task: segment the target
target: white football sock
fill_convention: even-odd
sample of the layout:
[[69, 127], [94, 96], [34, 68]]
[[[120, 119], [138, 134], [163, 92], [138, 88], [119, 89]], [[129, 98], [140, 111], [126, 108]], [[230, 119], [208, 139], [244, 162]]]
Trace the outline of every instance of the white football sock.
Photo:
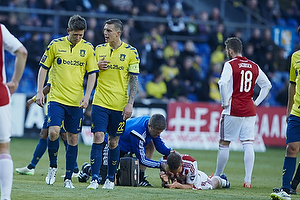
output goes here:
[[4, 199], [10, 200], [10, 196], [12, 187], [13, 175], [13, 162], [11, 156], [8, 154], [0, 154], [0, 164], [1, 168], [0, 173], [1, 191], [1, 200]]
[[219, 145], [219, 149], [217, 159], [217, 165], [216, 170], [214, 175], [216, 176], [220, 176], [223, 173], [224, 169], [229, 157], [229, 146], [227, 146]]
[[251, 178], [254, 164], [255, 156], [253, 147], [253, 143], [252, 141], [248, 141], [246, 142], [242, 142], [243, 147], [244, 151], [244, 157], [245, 173], [245, 177], [244, 182], [250, 182], [251, 184]]

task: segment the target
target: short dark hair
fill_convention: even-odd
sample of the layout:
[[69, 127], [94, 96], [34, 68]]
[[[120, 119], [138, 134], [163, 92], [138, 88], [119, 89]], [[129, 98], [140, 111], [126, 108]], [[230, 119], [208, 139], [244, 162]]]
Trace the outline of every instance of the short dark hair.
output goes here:
[[118, 19], [109, 19], [103, 24], [113, 24], [114, 25], [114, 29], [122, 32], [121, 33], [123, 32], [123, 23]]
[[167, 164], [170, 170], [173, 171], [177, 170], [179, 167], [180, 166], [182, 165], [182, 159], [180, 154], [176, 152], [173, 152], [169, 154], [167, 158]]
[[149, 122], [150, 125], [153, 129], [158, 130], [165, 130], [167, 125], [165, 117], [161, 114], [154, 114], [150, 117]]
[[242, 44], [241, 40], [237, 37], [229, 37], [231, 38], [227, 38], [225, 42], [226, 48], [231, 49], [235, 52], [233, 53], [241, 53], [242, 51]]
[[75, 14], [77, 15], [74, 15], [69, 18], [68, 25], [68, 29], [71, 31], [86, 30], [87, 28], [87, 24], [85, 18], [81, 17], [82, 16]]

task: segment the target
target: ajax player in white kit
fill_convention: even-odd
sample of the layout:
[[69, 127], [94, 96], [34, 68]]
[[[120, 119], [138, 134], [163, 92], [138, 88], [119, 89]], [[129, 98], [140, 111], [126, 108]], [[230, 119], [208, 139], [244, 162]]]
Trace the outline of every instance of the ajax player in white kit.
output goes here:
[[[25, 65], [27, 58], [27, 51], [20, 41], [11, 34], [3, 24], [0, 24], [0, 46], [1, 50], [0, 55], [0, 169], [1, 199], [9, 200], [11, 192], [13, 179], [13, 162], [10, 153], [9, 144], [10, 146], [10, 139], [12, 132], [11, 109], [11, 96], [17, 89], [24, 70]], [[11, 80], [8, 82], [6, 78], [4, 54], [4, 50], [8, 51], [12, 54], [16, 55], [14, 72]]]
[[162, 181], [162, 186], [166, 188], [170, 188], [172, 189], [176, 188], [181, 189], [187, 189], [202, 190], [222, 188], [230, 188], [230, 184], [225, 175], [209, 177], [202, 171], [198, 170], [197, 165], [197, 161], [192, 157], [188, 155], [184, 154], [180, 154], [177, 152], [172, 152], [167, 156], [161, 157], [161, 167], [162, 171], [159, 174]]
[[[215, 175], [218, 176], [223, 173], [224, 169], [229, 157], [229, 146], [231, 141], [237, 141], [239, 137], [243, 145], [244, 155], [245, 174], [244, 183], [244, 187], [251, 188], [251, 179], [255, 157], [253, 147], [254, 133], [254, 129], [256, 118], [256, 114], [255, 107], [259, 105], [264, 100], [272, 86], [266, 75], [259, 67], [256, 63], [242, 56], [242, 43], [240, 39], [236, 37], [232, 37], [225, 40], [226, 51], [229, 61], [225, 62], [221, 76], [218, 83], [221, 96], [221, 102], [223, 110], [220, 121], [219, 132], [220, 137], [219, 144], [219, 148], [217, 160], [217, 165]], [[260, 92], [255, 101], [253, 99], [254, 89], [256, 83], [260, 88]]]

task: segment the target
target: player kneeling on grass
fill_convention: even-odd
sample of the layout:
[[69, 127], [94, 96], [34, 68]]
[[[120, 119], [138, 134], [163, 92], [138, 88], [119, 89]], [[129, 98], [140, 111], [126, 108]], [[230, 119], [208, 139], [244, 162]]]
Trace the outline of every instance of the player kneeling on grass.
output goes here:
[[179, 152], [173, 152], [168, 155], [170, 156], [165, 156], [161, 158], [162, 170], [159, 174], [162, 181], [162, 186], [166, 188], [192, 189], [199, 190], [209, 189], [226, 188], [230, 188], [230, 184], [225, 175], [223, 174], [219, 176], [208, 177], [205, 173], [197, 169], [197, 161], [192, 157], [188, 155], [182, 154], [177, 153]]

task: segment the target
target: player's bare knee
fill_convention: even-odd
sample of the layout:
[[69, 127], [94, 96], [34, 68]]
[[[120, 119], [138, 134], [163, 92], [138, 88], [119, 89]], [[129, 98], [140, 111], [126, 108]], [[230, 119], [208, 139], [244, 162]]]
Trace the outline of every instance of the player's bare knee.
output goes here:
[[286, 156], [291, 157], [296, 157], [299, 151], [299, 144], [297, 143], [288, 143], [286, 149]]
[[60, 132], [60, 136], [63, 141], [66, 141], [67, 139], [67, 133], [66, 132], [62, 132], [61, 134]]
[[110, 149], [114, 149], [118, 146], [119, 138], [120, 137], [110, 137], [109, 136], [108, 143]]
[[68, 133], [68, 144], [72, 146], [76, 146], [78, 143], [78, 134]]
[[4, 142], [6, 143], [0, 143], [0, 154], [9, 154], [10, 153], [9, 148], [9, 142]]
[[219, 143], [219, 145], [225, 146], [229, 146], [230, 145], [230, 141], [228, 141], [220, 140]]
[[102, 132], [97, 132], [92, 134], [94, 134], [93, 141], [93, 143], [98, 143], [99, 144], [103, 142], [104, 140], [104, 133]]
[[59, 136], [60, 127], [57, 128], [56, 126], [50, 126], [48, 129], [49, 140], [50, 139], [52, 141], [56, 140]]
[[40, 138], [43, 139], [47, 139], [48, 135], [48, 129], [41, 129], [40, 134]]

